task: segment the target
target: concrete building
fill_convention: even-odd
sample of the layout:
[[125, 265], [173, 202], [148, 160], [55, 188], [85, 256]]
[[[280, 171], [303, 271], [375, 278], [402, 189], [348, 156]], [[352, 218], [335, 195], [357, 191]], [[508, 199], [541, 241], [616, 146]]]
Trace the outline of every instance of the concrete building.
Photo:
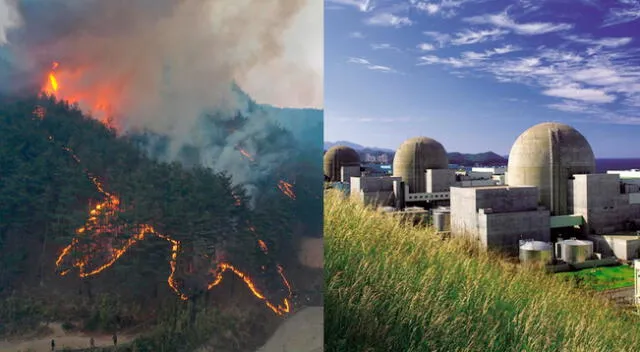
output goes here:
[[484, 247], [504, 250], [512, 253], [517, 252], [520, 240], [535, 240], [545, 242], [550, 241], [549, 211], [538, 205], [539, 194], [537, 187], [527, 186], [512, 187], [504, 186], [495, 186], [491, 187], [472, 187], [468, 188], [456, 187], [451, 187], [451, 231], [452, 235], [471, 237], [479, 241]]
[[[603, 174], [595, 174], [595, 158], [590, 145], [583, 135], [570, 126], [556, 123], [542, 123], [528, 129], [516, 139], [510, 153], [507, 168], [474, 168], [469, 171], [458, 171], [449, 167], [446, 151], [440, 143], [430, 138], [420, 137], [407, 140], [399, 147], [394, 159], [393, 176], [372, 177], [350, 173], [351, 190], [352, 196], [368, 204], [380, 206], [393, 206], [398, 213], [409, 206], [419, 206], [432, 212], [434, 217], [438, 217], [438, 230], [448, 229], [453, 236], [468, 236], [480, 242], [483, 246], [513, 253], [518, 251], [520, 240], [550, 242], [562, 237], [586, 237], [595, 244], [594, 251], [602, 258], [613, 255], [622, 260], [640, 258], [640, 238], [636, 238], [634, 231], [640, 230], [640, 170], [614, 171]], [[447, 217], [436, 209], [448, 206]], [[354, 166], [341, 166], [345, 169]]]
[[556, 123], [542, 123], [528, 129], [519, 136], [512, 147], [509, 155], [507, 184], [512, 186], [527, 185], [538, 187], [540, 191], [540, 203], [548, 208], [552, 215], [568, 215], [568, 180], [575, 174], [595, 174], [595, 158], [592, 150], [586, 139], [578, 131], [567, 125]]
[[[351, 176], [359, 176], [360, 172], [360, 157], [357, 151], [349, 147], [340, 145], [331, 147], [324, 155], [323, 162], [323, 170], [326, 179], [331, 182], [348, 182]], [[347, 170], [343, 172], [343, 167]]]
[[426, 184], [425, 173], [427, 169], [443, 170], [448, 170], [448, 157], [445, 149], [440, 143], [430, 138], [424, 137], [416, 137], [408, 140], [401, 144], [395, 154], [393, 162], [393, 176], [402, 178], [411, 193], [422, 193], [426, 192]]

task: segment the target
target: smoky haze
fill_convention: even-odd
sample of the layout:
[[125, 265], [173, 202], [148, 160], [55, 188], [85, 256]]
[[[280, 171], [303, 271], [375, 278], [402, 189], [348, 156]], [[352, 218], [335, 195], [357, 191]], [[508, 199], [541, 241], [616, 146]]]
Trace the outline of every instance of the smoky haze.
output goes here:
[[[310, 9], [323, 5], [321, 0], [23, 0], [0, 0], [0, 62], [3, 49], [9, 53], [8, 60], [12, 71], [7, 85], [0, 81], [0, 88], [6, 92], [34, 82], [44, 82], [53, 62], [59, 63], [56, 73], [60, 87], [57, 97], [78, 102], [82, 109], [100, 115], [95, 106], [105, 106], [121, 132], [144, 130], [167, 136], [171, 141], [170, 159], [176, 159], [181, 148], [187, 145], [200, 150], [201, 163], [216, 170], [229, 172], [235, 183], [245, 184], [250, 191], [261, 174], [272, 172], [287, 156], [284, 150], [257, 156], [252, 164], [237, 153], [239, 146], [251, 153], [265, 137], [263, 130], [273, 121], [262, 113], [254, 115], [239, 131], [203, 131], [202, 114], [215, 111], [215, 119], [230, 119], [246, 106], [246, 98], [232, 89], [232, 83], [236, 82], [244, 89], [250, 87], [250, 94], [264, 97], [280, 106], [290, 105], [320, 107], [322, 103], [322, 72], [318, 65], [309, 64], [308, 56], [292, 67], [290, 51], [310, 51], [299, 44], [306, 33], [314, 33], [315, 48], [322, 48], [322, 20], [309, 23]], [[225, 143], [211, 143], [211, 138], [225, 139]], [[294, 42], [294, 48], [287, 47], [287, 42]], [[284, 76], [274, 76], [276, 71]]]

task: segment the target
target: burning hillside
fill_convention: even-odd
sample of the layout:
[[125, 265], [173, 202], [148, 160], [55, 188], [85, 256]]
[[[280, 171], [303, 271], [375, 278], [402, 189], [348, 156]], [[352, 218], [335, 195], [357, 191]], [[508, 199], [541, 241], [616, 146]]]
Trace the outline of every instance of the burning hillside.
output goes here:
[[[250, 311], [257, 301], [258, 316], [276, 317], [294, 310], [293, 290], [302, 286], [295, 276], [296, 235], [321, 235], [322, 223], [321, 182], [322, 110], [278, 108], [257, 103], [240, 87], [255, 87], [251, 80], [264, 65], [280, 62], [285, 51], [281, 38], [304, 6], [305, 0], [260, 1], [240, 0], [231, 5], [223, 0], [138, 0], [126, 2], [94, 0], [0, 1], [0, 8], [9, 4], [11, 23], [3, 20], [7, 13], [0, 10], [0, 94], [12, 102], [0, 105], [0, 147], [0, 285], [0, 295], [22, 286], [35, 295], [41, 289], [68, 297], [78, 295], [76, 304], [90, 310], [105, 309], [104, 296], [115, 298], [121, 302], [84, 325], [110, 329], [135, 320], [161, 319], [164, 313], [173, 318], [161, 336], [180, 336], [177, 326], [215, 318], [208, 308], [222, 309], [232, 301]], [[283, 90], [297, 101], [311, 101], [310, 86]], [[308, 68], [296, 67], [293, 81], [306, 83]], [[282, 83], [292, 78], [283, 74]]]

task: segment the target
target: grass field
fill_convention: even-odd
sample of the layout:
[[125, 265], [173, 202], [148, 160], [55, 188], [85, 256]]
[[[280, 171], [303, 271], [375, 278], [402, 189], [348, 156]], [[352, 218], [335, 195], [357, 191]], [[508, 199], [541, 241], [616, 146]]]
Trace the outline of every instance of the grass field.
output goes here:
[[507, 263], [498, 255], [481, 251], [462, 241], [443, 240], [431, 233], [409, 226], [345, 200], [334, 190], [325, 194], [325, 341], [327, 351], [587, 351], [637, 351], [640, 344], [640, 319], [633, 313], [619, 310], [609, 303], [585, 292], [574, 289], [572, 285], [553, 275]]
[[631, 267], [624, 265], [619, 266], [592, 268], [582, 270], [574, 272], [568, 272], [555, 274], [559, 277], [570, 279], [574, 281], [578, 280], [586, 287], [597, 291], [601, 291], [626, 287], [632, 287], [634, 284], [634, 271]]

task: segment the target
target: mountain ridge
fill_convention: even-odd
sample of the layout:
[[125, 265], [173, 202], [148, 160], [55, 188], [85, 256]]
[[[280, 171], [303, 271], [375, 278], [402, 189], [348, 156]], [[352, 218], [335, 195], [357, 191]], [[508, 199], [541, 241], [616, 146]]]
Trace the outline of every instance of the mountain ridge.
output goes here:
[[[492, 166], [503, 166], [507, 164], [508, 158], [491, 151], [475, 153], [448, 152], [449, 164], [457, 164], [463, 166], [473, 166], [477, 165]], [[334, 142], [324, 142], [325, 151], [330, 148], [337, 145], [344, 145], [352, 148], [358, 152], [363, 160], [367, 160], [367, 156], [376, 158], [385, 155], [388, 160], [392, 160], [395, 153], [395, 151], [390, 149], [374, 147], [366, 147], [359, 144], [347, 141], [338, 141]]]

